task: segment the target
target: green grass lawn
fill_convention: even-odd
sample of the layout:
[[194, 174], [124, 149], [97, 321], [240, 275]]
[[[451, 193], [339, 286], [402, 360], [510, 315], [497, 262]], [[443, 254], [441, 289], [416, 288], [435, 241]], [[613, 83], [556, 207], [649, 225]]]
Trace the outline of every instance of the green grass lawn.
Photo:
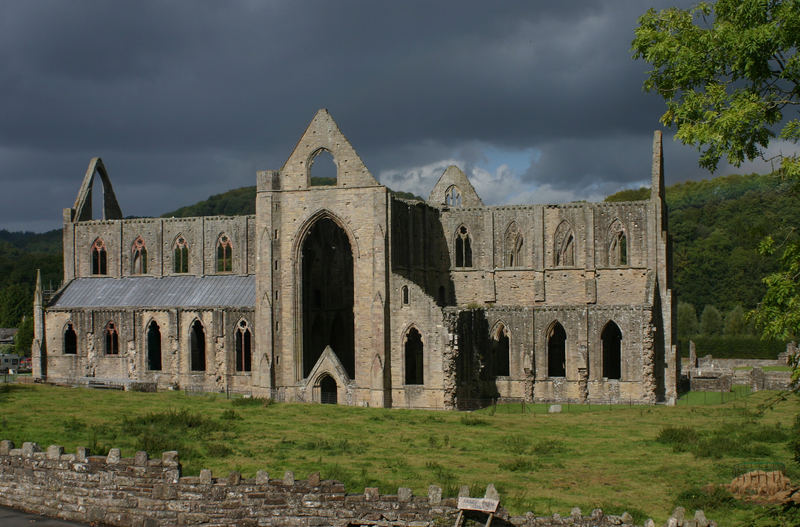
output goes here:
[[[627, 509], [640, 523], [649, 516], [662, 524], [676, 504], [705, 504], [707, 516], [726, 526], [753, 510], [724, 503], [692, 498], [705, 484], [730, 482], [737, 462], [770, 461], [784, 463], [791, 478], [800, 481], [800, 470], [792, 460], [788, 445], [800, 403], [797, 395], [776, 400], [776, 392], [738, 393], [721, 404], [710, 404], [707, 395], [690, 394], [676, 407], [564, 405], [563, 413], [547, 414], [547, 405], [502, 405], [472, 413], [374, 409], [311, 404], [265, 404], [261, 400], [233, 399], [213, 394], [188, 396], [180, 392], [138, 393], [31, 385], [0, 385], [0, 438], [16, 442], [36, 441], [43, 447], [57, 443], [72, 452], [78, 446], [88, 446], [97, 454], [118, 446], [126, 457], [145, 449], [154, 457], [164, 450], [179, 450], [185, 474], [192, 475], [207, 467], [220, 477], [235, 469], [252, 478], [258, 470], [267, 470], [275, 478], [292, 469], [298, 478], [319, 470], [323, 477], [344, 481], [349, 492], [361, 492], [365, 486], [379, 486], [382, 492], [393, 493], [402, 485], [424, 495], [429, 484], [441, 484], [446, 496], [457, 493], [459, 485], [470, 485], [473, 495], [482, 495], [487, 483], [495, 483], [503, 503], [513, 514], [531, 510], [538, 514], [567, 513], [575, 505], [587, 512], [596, 507], [618, 514]], [[761, 412], [762, 405], [770, 400], [776, 402]]]

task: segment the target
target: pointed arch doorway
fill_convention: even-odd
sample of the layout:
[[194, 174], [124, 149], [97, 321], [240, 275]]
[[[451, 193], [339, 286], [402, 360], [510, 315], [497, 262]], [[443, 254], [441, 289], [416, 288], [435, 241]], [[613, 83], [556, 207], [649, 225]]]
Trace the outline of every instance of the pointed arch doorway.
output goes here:
[[302, 243], [301, 252], [301, 279], [302, 292], [301, 299], [302, 321], [302, 376], [307, 378], [326, 346], [330, 346], [350, 379], [355, 378], [354, 327], [354, 280], [352, 248], [347, 234], [342, 227], [327, 215], [323, 215], [310, 226]]

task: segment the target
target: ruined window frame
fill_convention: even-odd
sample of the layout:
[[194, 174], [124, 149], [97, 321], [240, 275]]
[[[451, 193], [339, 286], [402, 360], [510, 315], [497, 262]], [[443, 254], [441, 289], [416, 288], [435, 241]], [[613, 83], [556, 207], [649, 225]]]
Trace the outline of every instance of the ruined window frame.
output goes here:
[[184, 274], [189, 272], [189, 256], [188, 243], [182, 234], [177, 236], [173, 245], [173, 272], [176, 274]]
[[206, 337], [204, 325], [199, 319], [195, 319], [189, 327], [189, 361], [190, 373], [201, 373], [205, 372], [207, 368], [206, 343]]
[[217, 273], [232, 273], [232, 242], [230, 237], [225, 233], [219, 235], [216, 247], [216, 264], [215, 268]]
[[72, 321], [68, 321], [65, 325], [62, 333], [63, 339], [63, 354], [70, 355], [77, 355], [78, 341], [77, 333], [74, 328]]
[[503, 263], [505, 267], [512, 268], [517, 268], [525, 266], [522, 260], [523, 255], [522, 250], [524, 242], [524, 238], [516, 221], [511, 221], [506, 229], [504, 237], [504, 246]]
[[[623, 336], [622, 331], [618, 324], [612, 319], [604, 325], [600, 335], [601, 356], [602, 378], [609, 380], [622, 380], [622, 360]], [[607, 349], [607, 344], [610, 339], [609, 337], [616, 337], [617, 339], [613, 346], [617, 349]], [[614, 335], [607, 334], [614, 331]]]
[[240, 319], [237, 323], [234, 335], [235, 361], [235, 371], [238, 373], [248, 373], [252, 371], [252, 334], [248, 322], [244, 319]]
[[456, 230], [454, 245], [454, 268], [473, 268], [472, 249], [472, 242], [468, 227], [462, 223]]
[[628, 267], [630, 259], [628, 252], [628, 246], [627, 233], [623, 224], [619, 219], [615, 219], [610, 225], [608, 231], [608, 254], [607, 262], [609, 267]]
[[104, 340], [105, 344], [104, 349], [105, 355], [119, 355], [119, 337], [117, 328], [112, 319], [106, 325], [104, 331]]
[[462, 194], [459, 188], [455, 185], [450, 185], [445, 192], [445, 206], [452, 208], [461, 208], [463, 205]]
[[[163, 371], [162, 341], [162, 337], [160, 327], [156, 320], [152, 320], [147, 324], [145, 333], [146, 353], [147, 370], [152, 371]], [[158, 368], [151, 367], [155, 364], [153, 357], [157, 355], [158, 359]], [[158, 333], [158, 337], [157, 341], [153, 337], [153, 333], [154, 331]], [[157, 345], [153, 346], [156, 341]]]
[[576, 267], [576, 258], [575, 249], [576, 241], [574, 228], [567, 220], [563, 220], [558, 226], [554, 234], [554, 260], [553, 262], [555, 267]]
[[[496, 325], [492, 340], [492, 347], [493, 359], [495, 367], [495, 373], [497, 377], [506, 377], [510, 376], [511, 355], [511, 331], [504, 322], [500, 321]], [[503, 358], [500, 345], [503, 338], [505, 338], [507, 343], [507, 349]]]
[[409, 289], [407, 285], [403, 285], [401, 289], [401, 297], [402, 305], [407, 306], [410, 302]]
[[[550, 326], [547, 332], [546, 342], [547, 356], [547, 378], [566, 378], [567, 366], [567, 346], [568, 336], [564, 327], [557, 319]], [[563, 336], [563, 343], [561, 349], [554, 350], [551, 344], [558, 329]], [[558, 358], [563, 359], [554, 363], [553, 358], [558, 351]], [[561, 365], [553, 365], [560, 361]]]
[[108, 274], [108, 258], [105, 243], [101, 237], [96, 238], [91, 247], [91, 267], [92, 275], [97, 275], [102, 276]]
[[[403, 358], [404, 372], [403, 370], [404, 385], [411, 386], [417, 386], [424, 385], [424, 340], [422, 334], [415, 325], [410, 325], [404, 334], [403, 341]], [[419, 338], [419, 348], [415, 349], [409, 350], [409, 339], [414, 332]], [[413, 357], [409, 355], [410, 351], [414, 353]], [[413, 370], [409, 367], [411, 363], [414, 367]]]
[[138, 275], [147, 274], [148, 270], [148, 265], [146, 244], [141, 236], [137, 236], [132, 245], [131, 254], [131, 274]]

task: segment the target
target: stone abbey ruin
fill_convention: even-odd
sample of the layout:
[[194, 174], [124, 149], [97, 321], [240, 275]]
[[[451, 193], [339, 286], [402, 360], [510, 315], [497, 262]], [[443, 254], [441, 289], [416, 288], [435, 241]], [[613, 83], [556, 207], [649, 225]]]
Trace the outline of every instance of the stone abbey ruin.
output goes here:
[[[651, 199], [631, 202], [546, 205], [485, 206], [463, 172], [452, 165], [441, 176], [426, 201], [401, 199], [375, 180], [326, 110], [318, 111], [281, 169], [257, 172], [256, 215], [124, 219], [104, 165], [98, 157], [91, 161], [74, 206], [63, 211], [64, 285], [48, 298], [38, 286], [35, 299], [34, 376], [48, 381], [83, 384], [99, 383], [212, 391], [229, 390], [288, 401], [310, 401], [382, 407], [423, 408], [461, 408], [478, 398], [495, 397], [539, 402], [650, 403], [675, 401], [680, 362], [676, 352], [660, 132], [654, 134]], [[332, 155], [337, 173], [332, 185], [311, 186], [312, 163], [323, 150]], [[92, 220], [92, 187], [96, 177], [102, 178], [103, 219]]]

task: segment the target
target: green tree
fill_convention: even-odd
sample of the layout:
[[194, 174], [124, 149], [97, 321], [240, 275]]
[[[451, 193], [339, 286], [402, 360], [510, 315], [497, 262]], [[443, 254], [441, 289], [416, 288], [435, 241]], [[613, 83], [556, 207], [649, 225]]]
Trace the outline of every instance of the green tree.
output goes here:
[[703, 310], [700, 319], [700, 333], [707, 336], [712, 336], [721, 335], [723, 328], [723, 320], [721, 314], [717, 308], [712, 305], [706, 305]]
[[753, 331], [752, 324], [747, 320], [745, 311], [741, 305], [738, 305], [726, 313], [724, 323], [724, 335], [731, 336], [752, 335]]
[[31, 347], [33, 339], [33, 316], [28, 316], [23, 319], [19, 325], [18, 331], [14, 339], [15, 352], [21, 356], [31, 356]]
[[[633, 58], [646, 60], [653, 67], [644, 83], [644, 90], [657, 92], [666, 101], [666, 111], [660, 119], [664, 125], [676, 128], [676, 137], [684, 143], [696, 146], [700, 152], [700, 165], [713, 172], [723, 157], [735, 166], [764, 155], [769, 142], [777, 137], [795, 145], [800, 138], [800, 122], [797, 111], [800, 100], [800, 56], [796, 53], [800, 45], [800, 4], [795, 0], [718, 0], [714, 3], [701, 3], [690, 9], [669, 8], [661, 11], [650, 9], [639, 20], [632, 46]], [[752, 316], [765, 337], [796, 338], [800, 333], [800, 240], [792, 231], [782, 244], [776, 244], [770, 236], [761, 244], [761, 252], [768, 255], [782, 248], [782, 269], [767, 276], [764, 281], [767, 289], [761, 303]], [[796, 183], [800, 182], [800, 159], [796, 152], [777, 155], [780, 175]], [[793, 377], [800, 380], [800, 366], [796, 358]]]
[[692, 304], [685, 302], [679, 302], [677, 308], [677, 326], [678, 338], [682, 340], [687, 339], [699, 333], [699, 326], [695, 308]]

